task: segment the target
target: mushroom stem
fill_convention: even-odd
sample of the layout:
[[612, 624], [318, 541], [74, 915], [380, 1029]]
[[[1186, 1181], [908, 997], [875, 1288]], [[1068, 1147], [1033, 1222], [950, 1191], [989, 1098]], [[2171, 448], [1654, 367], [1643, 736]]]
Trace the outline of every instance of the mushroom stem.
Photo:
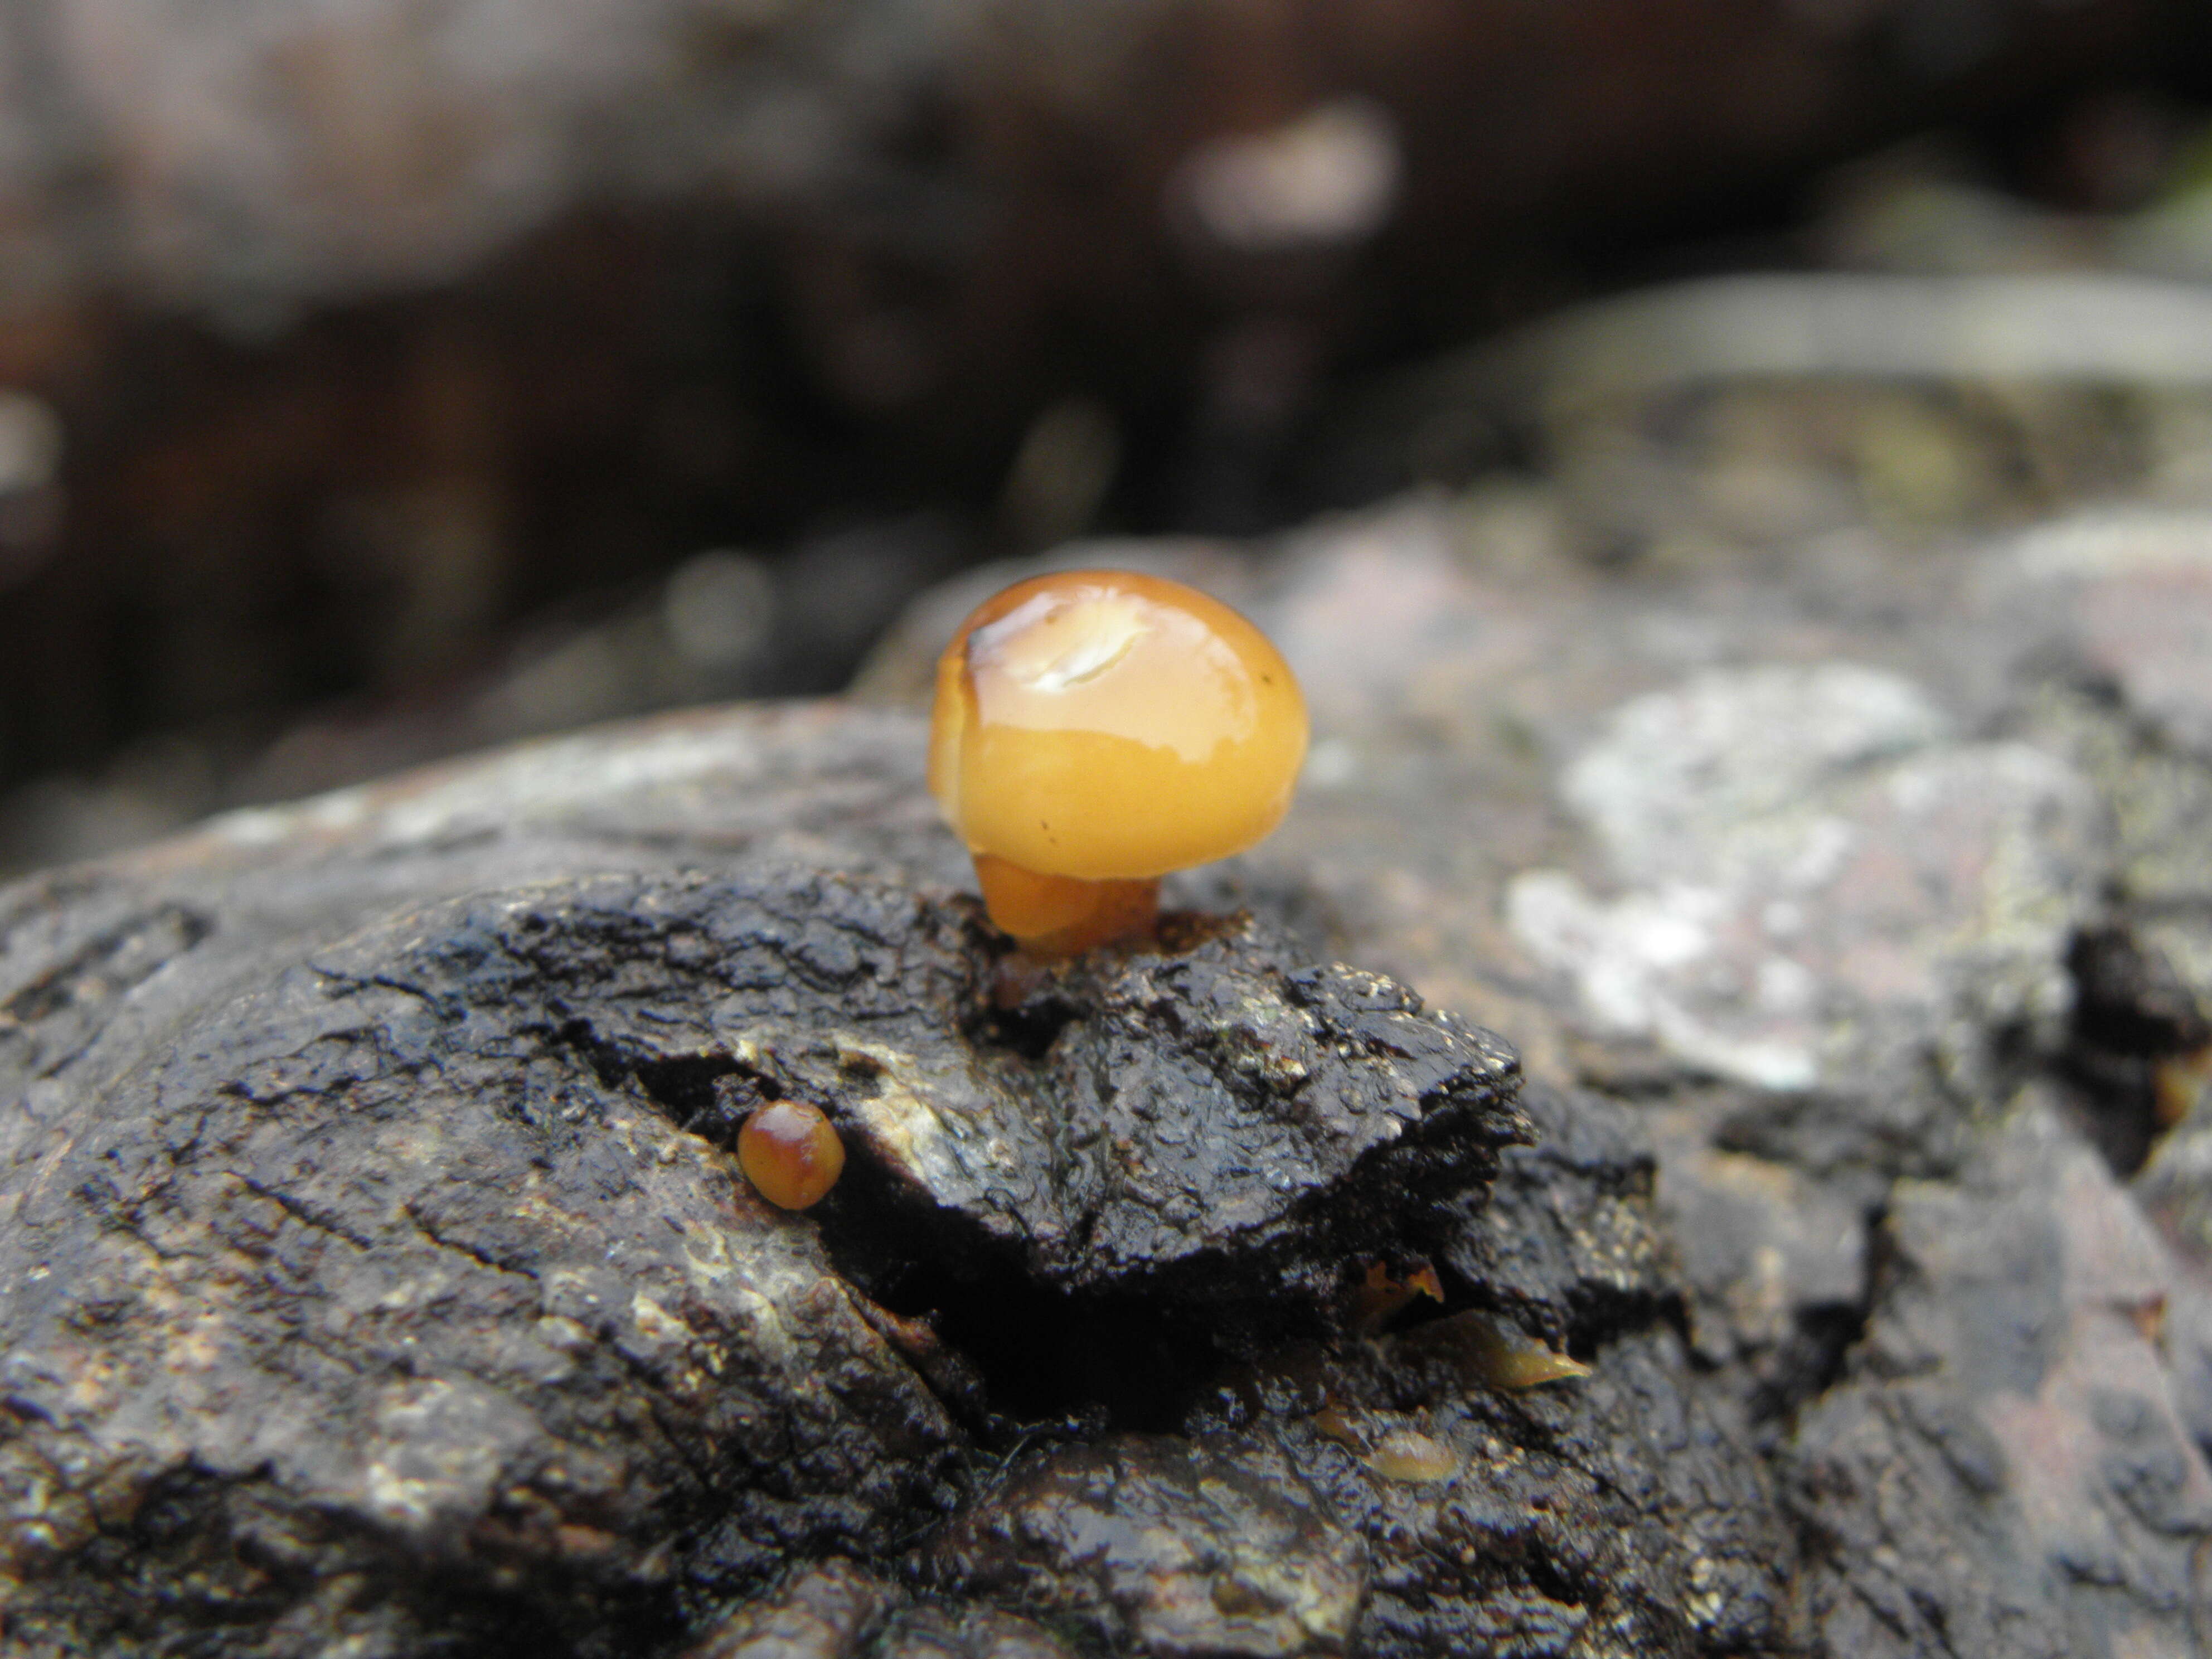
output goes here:
[[973, 857], [985, 905], [994, 924], [1019, 941], [1029, 955], [1048, 959], [1075, 956], [1095, 946], [1139, 937], [1151, 933], [1158, 913], [1158, 878], [1094, 880], [1037, 872], [988, 853], [975, 852]]

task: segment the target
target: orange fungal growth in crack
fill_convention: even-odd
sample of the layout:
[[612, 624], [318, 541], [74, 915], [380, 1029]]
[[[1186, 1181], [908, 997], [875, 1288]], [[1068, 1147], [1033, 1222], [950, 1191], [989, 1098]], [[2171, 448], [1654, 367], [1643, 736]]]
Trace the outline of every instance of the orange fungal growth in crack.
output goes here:
[[1371, 1470], [1386, 1479], [1402, 1483], [1421, 1485], [1438, 1484], [1450, 1480], [1461, 1468], [1461, 1458], [1448, 1444], [1432, 1437], [1407, 1428], [1384, 1434], [1369, 1450], [1364, 1461]]
[[1036, 956], [1061, 957], [1150, 930], [1161, 875], [1242, 851], [1269, 834], [1287, 810], [1305, 750], [1309, 726], [1303, 697], [1285, 661], [1262, 634], [1237, 612], [1195, 590], [1163, 579], [1124, 572], [1081, 571], [1043, 576], [1008, 587], [969, 617], [939, 662], [929, 761], [929, 787], [972, 853], [992, 921]]
[[808, 1208], [826, 1195], [841, 1176], [846, 1158], [841, 1140], [823, 1111], [809, 1104], [777, 1100], [758, 1109], [747, 1118], [738, 1135], [738, 1154], [740, 1169], [757, 1190], [771, 1203], [790, 1211]]
[[1402, 1279], [1396, 1276], [1384, 1261], [1376, 1261], [1368, 1265], [1362, 1281], [1354, 1288], [1349, 1301], [1348, 1322], [1360, 1334], [1375, 1335], [1418, 1297], [1425, 1296], [1441, 1305], [1446, 1299], [1441, 1281], [1433, 1266], [1422, 1260]]

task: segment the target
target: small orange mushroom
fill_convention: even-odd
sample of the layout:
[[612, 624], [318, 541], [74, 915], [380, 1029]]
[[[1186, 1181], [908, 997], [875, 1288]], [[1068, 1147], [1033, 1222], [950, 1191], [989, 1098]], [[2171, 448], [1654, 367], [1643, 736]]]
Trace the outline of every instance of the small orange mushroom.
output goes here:
[[1440, 1304], [1446, 1300], [1441, 1280], [1433, 1266], [1423, 1260], [1403, 1279], [1397, 1277], [1385, 1262], [1378, 1260], [1369, 1263], [1362, 1280], [1351, 1295], [1347, 1323], [1360, 1334], [1375, 1335], [1419, 1296], [1425, 1296]]
[[1385, 1434], [1370, 1448], [1364, 1460], [1370, 1469], [1385, 1479], [1407, 1484], [1430, 1485], [1449, 1481], [1459, 1471], [1462, 1460], [1448, 1443], [1412, 1429], [1399, 1429]]
[[971, 852], [991, 920], [1037, 957], [1061, 957], [1148, 931], [1156, 919], [1159, 876], [1243, 850], [1271, 832], [1286, 811], [1308, 743], [1304, 699], [1286, 662], [1261, 633], [1236, 611], [1182, 584], [1130, 572], [1083, 571], [1043, 576], [1006, 588], [968, 617], [939, 662], [929, 762], [929, 787]]
[[806, 1209], [823, 1198], [839, 1179], [846, 1159], [842, 1142], [823, 1113], [811, 1104], [777, 1100], [758, 1109], [747, 1118], [738, 1136], [738, 1166], [757, 1190], [771, 1203], [788, 1210]]

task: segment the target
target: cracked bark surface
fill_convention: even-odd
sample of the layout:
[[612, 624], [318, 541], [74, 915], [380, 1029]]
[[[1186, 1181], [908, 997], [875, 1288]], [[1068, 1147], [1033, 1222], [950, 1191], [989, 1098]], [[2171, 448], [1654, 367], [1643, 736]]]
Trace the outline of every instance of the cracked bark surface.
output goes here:
[[[919, 718], [851, 704], [728, 710], [583, 735], [212, 824], [179, 842], [0, 890], [0, 1538], [11, 1653], [636, 1656], [1118, 1655], [2194, 1655], [2212, 1601], [2212, 1317], [2208, 1117], [2201, 673], [2124, 653], [2098, 620], [2141, 601], [2179, 618], [2205, 602], [2203, 544], [2143, 536], [1978, 550], [1925, 575], [1924, 608], [1728, 577], [1712, 592], [1484, 583], [1420, 504], [1315, 536], [1240, 594], [1292, 653], [1331, 764], [1260, 862], [1173, 883], [1162, 947], [1038, 974], [1007, 972], [921, 787]], [[726, 1153], [744, 1111], [771, 1091], [820, 1103], [852, 1152], [845, 1182], [799, 1218], [755, 1200]], [[1721, 595], [1729, 653], [1684, 667], [1681, 640]], [[1417, 999], [1413, 984], [1507, 1030], [1528, 1057]], [[1533, 1358], [1559, 1381], [1505, 1387]]]
[[[1515, 1109], [1511, 1053], [1374, 974], [1298, 965], [1257, 923], [1188, 920], [1157, 953], [1089, 963], [994, 1003], [994, 945], [969, 900], [890, 876], [823, 871], [760, 846], [719, 862], [653, 833], [667, 794], [561, 800], [541, 754], [540, 798], [559, 823], [483, 835], [465, 822], [481, 778], [359, 799], [334, 842], [313, 812], [230, 821], [188, 851], [15, 890], [8, 908], [6, 1375], [10, 1637], [38, 1650], [167, 1651], [653, 1651], [795, 1559], [888, 1559], [963, 1500], [975, 1461], [1045, 1407], [1133, 1419], [1170, 1409], [1227, 1356], [1340, 1328], [1348, 1262], [1426, 1249], [1530, 1127]], [[821, 1103], [848, 1139], [853, 1173], [812, 1216], [787, 1218], [750, 1194], [726, 1151], [746, 1109], [771, 1094]], [[748, 768], [907, 724], [822, 711], [708, 723], [674, 791], [749, 787]], [[898, 796], [879, 821], [841, 810], [841, 828], [927, 866], [943, 839]], [[625, 842], [635, 867], [464, 894], [526, 842], [545, 864], [602, 867]], [[1128, 1337], [1153, 1372], [1091, 1360], [1080, 1335], [1093, 1322]]]
[[[1692, 1393], [1750, 1445], [1785, 1531], [1774, 1553], [1781, 1612], [1730, 1636], [1744, 1648], [1839, 1655], [2197, 1654], [2212, 1607], [2212, 1103], [2203, 1048], [2212, 1001], [2203, 653], [2212, 544], [2201, 513], [2103, 512], [1943, 550], [1867, 541], [1708, 551], [1692, 565], [1596, 574], [1568, 543], [1480, 498], [1419, 502], [1285, 538], [1260, 558], [1154, 546], [1163, 568], [1230, 593], [1285, 647], [1315, 707], [1316, 768], [1296, 813], [1263, 854], [1280, 883], [1310, 880], [1345, 948], [1509, 1033], [1524, 1054], [1536, 1144], [1515, 1149], [1442, 1258], [1448, 1287], [1597, 1360], [1593, 1389], [1640, 1329], [1680, 1336]], [[1487, 1626], [1465, 1613], [1493, 1650], [1611, 1651], [1600, 1621]], [[927, 608], [881, 653], [869, 682], [887, 695], [915, 678], [939, 613]], [[1361, 1641], [1379, 1644], [1398, 1615], [1379, 1587]], [[1292, 1424], [1327, 1420], [1310, 1396], [1278, 1402]], [[1768, 1590], [1736, 1583], [1720, 1603], [1758, 1610]], [[1769, 1513], [1741, 1490], [1726, 1513]]]

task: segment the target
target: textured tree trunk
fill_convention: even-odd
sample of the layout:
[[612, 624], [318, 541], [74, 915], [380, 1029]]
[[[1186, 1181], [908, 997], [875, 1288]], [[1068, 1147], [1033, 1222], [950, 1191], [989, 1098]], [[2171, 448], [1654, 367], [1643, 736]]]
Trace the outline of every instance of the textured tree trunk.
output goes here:
[[[842, 703], [738, 708], [599, 731], [222, 820], [147, 851], [0, 889], [0, 1607], [9, 1654], [771, 1656], [1457, 1656], [1489, 1650], [1877, 1659], [2191, 1656], [2212, 1600], [2212, 1019], [2211, 531], [2200, 515], [2098, 520], [1881, 562], [1838, 540], [1822, 556], [1613, 580], [1477, 507], [1421, 503], [1310, 532], [1267, 563], [1221, 548], [1132, 550], [1248, 605], [1299, 672], [1316, 722], [1307, 788], [1277, 836], [1237, 866], [1171, 878], [1155, 940], [1041, 970], [983, 926], [958, 848], [922, 792], [920, 714]], [[844, 1139], [845, 1176], [814, 1210], [772, 1209], [731, 1156], [745, 1115], [771, 1097], [817, 1106]], [[879, 687], [925, 678], [948, 592], [878, 661]]]

